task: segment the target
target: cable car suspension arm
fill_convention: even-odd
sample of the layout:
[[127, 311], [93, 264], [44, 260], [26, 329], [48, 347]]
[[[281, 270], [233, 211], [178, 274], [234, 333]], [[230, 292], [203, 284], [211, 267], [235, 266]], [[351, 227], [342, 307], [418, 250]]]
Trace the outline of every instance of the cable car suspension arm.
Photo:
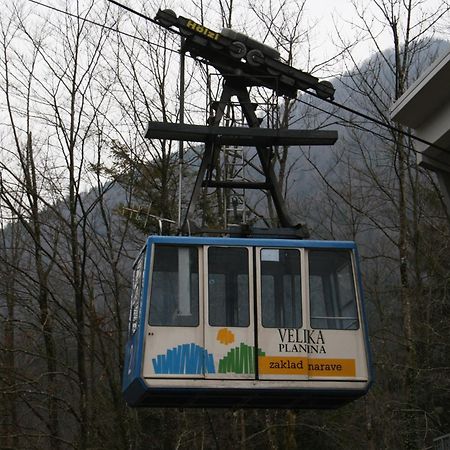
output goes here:
[[[240, 33], [225, 29], [218, 33], [182, 16], [177, 17], [173, 10], [159, 10], [154, 20], [169, 30], [175, 26], [184, 38], [183, 51], [188, 51], [193, 57], [200, 57], [219, 71], [224, 80], [220, 101], [214, 103], [212, 108], [214, 112], [209, 121], [207, 132], [203, 126], [151, 122], [146, 133], [146, 138], [175, 139], [184, 141], [197, 140], [205, 142], [205, 148], [192, 192], [181, 228], [184, 232], [188, 231], [192, 206], [197, 200], [203, 187], [218, 187], [244, 189], [263, 189], [269, 191], [281, 225], [285, 229], [295, 230], [295, 237], [307, 237], [308, 233], [304, 226], [293, 222], [288, 213], [279, 183], [275, 174], [272, 159], [272, 145], [333, 145], [337, 138], [337, 131], [262, 129], [255, 111], [256, 105], [251, 102], [249, 88], [259, 86], [271, 89], [279, 96], [296, 98], [299, 89], [306, 91], [312, 88], [321, 99], [333, 99], [334, 89], [331, 83], [319, 80], [315, 77], [281, 62], [279, 52]], [[265, 182], [229, 181], [214, 181], [212, 176], [220, 146], [227, 139], [237, 145], [250, 145], [255, 147], [262, 166]], [[231, 100], [233, 96], [237, 97], [244, 116], [249, 128], [229, 127], [222, 137], [221, 131], [225, 128], [219, 126], [228, 105], [232, 105]]]

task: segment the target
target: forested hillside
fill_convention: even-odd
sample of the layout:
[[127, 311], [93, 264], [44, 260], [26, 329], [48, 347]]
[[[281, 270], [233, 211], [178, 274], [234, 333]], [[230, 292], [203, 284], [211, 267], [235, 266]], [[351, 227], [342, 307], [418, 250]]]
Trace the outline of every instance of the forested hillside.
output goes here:
[[[56, 11], [23, 0], [4, 3], [0, 24], [0, 353], [0, 449], [9, 449], [323, 449], [432, 449], [433, 439], [450, 432], [450, 212], [445, 207], [434, 176], [416, 165], [415, 141], [396, 130], [355, 115], [301, 93], [297, 99], [278, 98], [276, 127], [338, 129], [341, 137], [333, 148], [277, 149], [277, 170], [290, 209], [300, 222], [307, 223], [314, 238], [355, 240], [360, 248], [376, 379], [370, 394], [338, 410], [130, 409], [121, 397], [121, 377], [128, 320], [132, 263], [147, 234], [159, 231], [158, 217], [178, 221], [178, 143], [143, 138], [148, 120], [179, 121], [179, 38], [104, 1], [53, 2]], [[279, 49], [285, 62], [330, 79], [336, 88], [336, 101], [390, 125], [389, 107], [423, 71], [450, 46], [433, 35], [447, 25], [448, 3], [429, 10], [421, 3], [379, 0], [374, 10], [357, 9], [355, 23], [362, 39], [372, 42], [372, 52], [363, 63], [352, 58], [352, 45], [335, 32], [337, 46], [335, 59], [317, 65], [309, 64], [310, 43], [303, 2], [216, 2], [180, 5], [180, 12], [216, 27], [247, 27], [245, 31]], [[187, 58], [186, 121], [203, 124], [206, 117], [206, 80], [212, 69]], [[203, 196], [197, 210], [199, 223], [220, 226], [223, 193], [215, 192]], [[196, 154], [202, 149], [185, 146], [182, 197], [183, 206], [198, 165]], [[272, 205], [251, 197], [250, 220], [276, 225]], [[380, 25], [393, 36], [390, 48], [383, 51], [377, 44], [376, 27]], [[161, 4], [145, 0], [133, 6], [152, 18]], [[164, 221], [163, 232], [171, 231]]]

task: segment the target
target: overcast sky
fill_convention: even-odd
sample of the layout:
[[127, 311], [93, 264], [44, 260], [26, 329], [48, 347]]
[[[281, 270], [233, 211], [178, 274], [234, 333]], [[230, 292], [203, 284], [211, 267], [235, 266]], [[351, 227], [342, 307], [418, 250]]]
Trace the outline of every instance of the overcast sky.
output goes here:
[[[367, 31], [363, 32], [356, 27], [363, 24], [356, 10], [370, 21], [370, 27], [381, 49], [391, 48], [393, 44], [392, 32], [385, 24], [385, 20], [376, 20], [382, 16], [376, 4], [394, 4], [394, 8], [404, 4], [403, 0], [306, 0], [306, 6], [303, 17], [305, 23], [300, 25], [303, 31], [309, 29], [309, 44], [302, 43], [299, 47], [299, 54], [295, 64], [302, 70], [311, 71], [319, 77], [334, 76], [351, 68], [350, 54], [345, 54], [346, 60], [340, 58], [339, 63], [327, 67], [327, 71], [316, 70], [316, 66], [337, 54], [344, 44], [358, 43], [352, 48], [351, 56], [358, 64], [377, 51], [373, 42], [367, 38]], [[168, 4], [178, 14], [200, 21], [198, 4], [203, 4], [208, 24], [214, 30], [220, 21], [217, 15], [214, 21], [214, 13], [219, 11], [219, 0], [205, 0], [201, 1], [187, 0], [151, 0], [147, 2], [136, 0], [118, 0], [139, 12], [143, 12], [153, 17], [159, 7], [166, 8]], [[254, 33], [258, 33], [256, 22], [251, 23], [248, 12], [243, 5], [249, 5], [246, 1], [235, 0], [233, 4], [235, 11], [233, 19], [233, 28], [235, 24], [238, 31], [245, 32], [253, 37], [258, 38]], [[429, 11], [436, 11], [450, 0], [414, 0], [416, 4]], [[444, 17], [439, 23], [439, 27], [436, 31], [436, 36], [449, 40], [450, 19]], [[66, 4], [70, 6], [69, 10], [76, 11], [75, 4], [67, 0], [40, 0], [45, 4], [64, 9]], [[57, 20], [61, 20], [61, 16], [32, 3], [28, 3], [37, 14], [44, 12], [51, 15]], [[296, 9], [295, 5], [301, 4], [302, 0], [286, 0], [286, 9]], [[263, 5], [263, 9], [268, 7], [270, 0], [248, 0], [257, 5]], [[104, 3], [98, 2], [98, 7], [103, 9]], [[402, 5], [403, 12], [400, 16], [404, 20], [405, 13]], [[113, 4], [112, 9], [117, 11], [118, 7]], [[278, 1], [272, 0], [273, 5], [277, 5]], [[7, 1], [0, 0], [0, 4]], [[91, 3], [87, 0], [86, 5]]]
[[[362, 24], [356, 11], [354, 4], [358, 5], [358, 10], [368, 16], [380, 17], [380, 10], [376, 7], [375, 0], [307, 0], [307, 9], [306, 16], [313, 22], [317, 22], [319, 26], [313, 27], [311, 36], [312, 44], [315, 48], [316, 56], [320, 58], [321, 53], [325, 56], [331, 55], [336, 50], [336, 45], [340, 45], [339, 38], [337, 34], [336, 27], [341, 35], [349, 42], [354, 42], [359, 33], [357, 27], [351, 24]], [[377, 36], [377, 40], [382, 50], [393, 47], [393, 38], [390, 28], [382, 26], [381, 22], [374, 20], [371, 24], [373, 33]], [[358, 44], [352, 49], [352, 54], [359, 63], [376, 51], [372, 42], [362, 40], [358, 40]], [[450, 18], [448, 14], [440, 20], [435, 30], [435, 36], [443, 39], [450, 40]], [[421, 2], [424, 9], [430, 12], [443, 8], [444, 0], [426, 0]], [[384, 0], [384, 3], [390, 3], [392, 0]], [[394, 3], [404, 3], [398, 1]]]

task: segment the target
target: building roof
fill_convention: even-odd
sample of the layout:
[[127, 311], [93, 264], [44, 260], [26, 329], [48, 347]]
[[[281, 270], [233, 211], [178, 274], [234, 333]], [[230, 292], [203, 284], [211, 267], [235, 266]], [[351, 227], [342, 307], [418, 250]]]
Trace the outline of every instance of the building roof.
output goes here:
[[427, 121], [431, 116], [435, 114], [444, 106], [450, 102], [450, 51], [443, 58], [436, 61], [426, 70], [404, 94], [394, 103], [391, 109], [391, 118], [396, 121], [414, 129], [419, 128], [422, 123]]
[[428, 145], [422, 141], [417, 142], [415, 146], [418, 152], [417, 159], [419, 164], [431, 170], [436, 172], [442, 194], [448, 208], [450, 212], [450, 52], [430, 66], [402, 96], [394, 103], [391, 109], [391, 119], [413, 129], [416, 136], [428, 142]]

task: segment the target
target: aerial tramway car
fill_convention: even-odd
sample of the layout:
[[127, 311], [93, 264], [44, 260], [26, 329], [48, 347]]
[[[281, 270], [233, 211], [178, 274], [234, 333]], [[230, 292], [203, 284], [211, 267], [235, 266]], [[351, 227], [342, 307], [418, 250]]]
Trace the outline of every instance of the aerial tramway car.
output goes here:
[[372, 379], [369, 349], [356, 246], [353, 242], [276, 239], [180, 237], [150, 236], [135, 263], [128, 337], [123, 378], [123, 390], [126, 401], [133, 406], [324, 408], [336, 407], [362, 396], [368, 391]]
[[[181, 124], [151, 123], [145, 136], [150, 139], [175, 139], [205, 143], [203, 155], [181, 232], [189, 232], [189, 210], [203, 187], [230, 189], [262, 189], [270, 192], [282, 229], [294, 231], [297, 239], [184, 237], [150, 236], [135, 263], [129, 326], [123, 377], [123, 391], [126, 401], [132, 406], [325, 408], [340, 406], [368, 392], [372, 379], [369, 348], [361, 289], [356, 246], [353, 242], [304, 240], [305, 235], [289, 216], [273, 166], [272, 147], [279, 145], [331, 145], [337, 140], [337, 132], [322, 130], [302, 130], [262, 129], [249, 93], [249, 88], [262, 86], [289, 98], [297, 98], [298, 90], [313, 90], [319, 98], [333, 99], [334, 86], [281, 62], [278, 52], [241, 34], [230, 31], [217, 33], [194, 21], [177, 15], [172, 10], [161, 10], [154, 19], [166, 29], [177, 28], [183, 37], [183, 49], [211, 64], [224, 79], [220, 100], [212, 105], [207, 127]], [[215, 157], [221, 145], [255, 146], [265, 182], [212, 179]], [[232, 98], [237, 98], [249, 127], [219, 127], [227, 106], [233, 106]], [[265, 231], [281, 236], [275, 229]]]

